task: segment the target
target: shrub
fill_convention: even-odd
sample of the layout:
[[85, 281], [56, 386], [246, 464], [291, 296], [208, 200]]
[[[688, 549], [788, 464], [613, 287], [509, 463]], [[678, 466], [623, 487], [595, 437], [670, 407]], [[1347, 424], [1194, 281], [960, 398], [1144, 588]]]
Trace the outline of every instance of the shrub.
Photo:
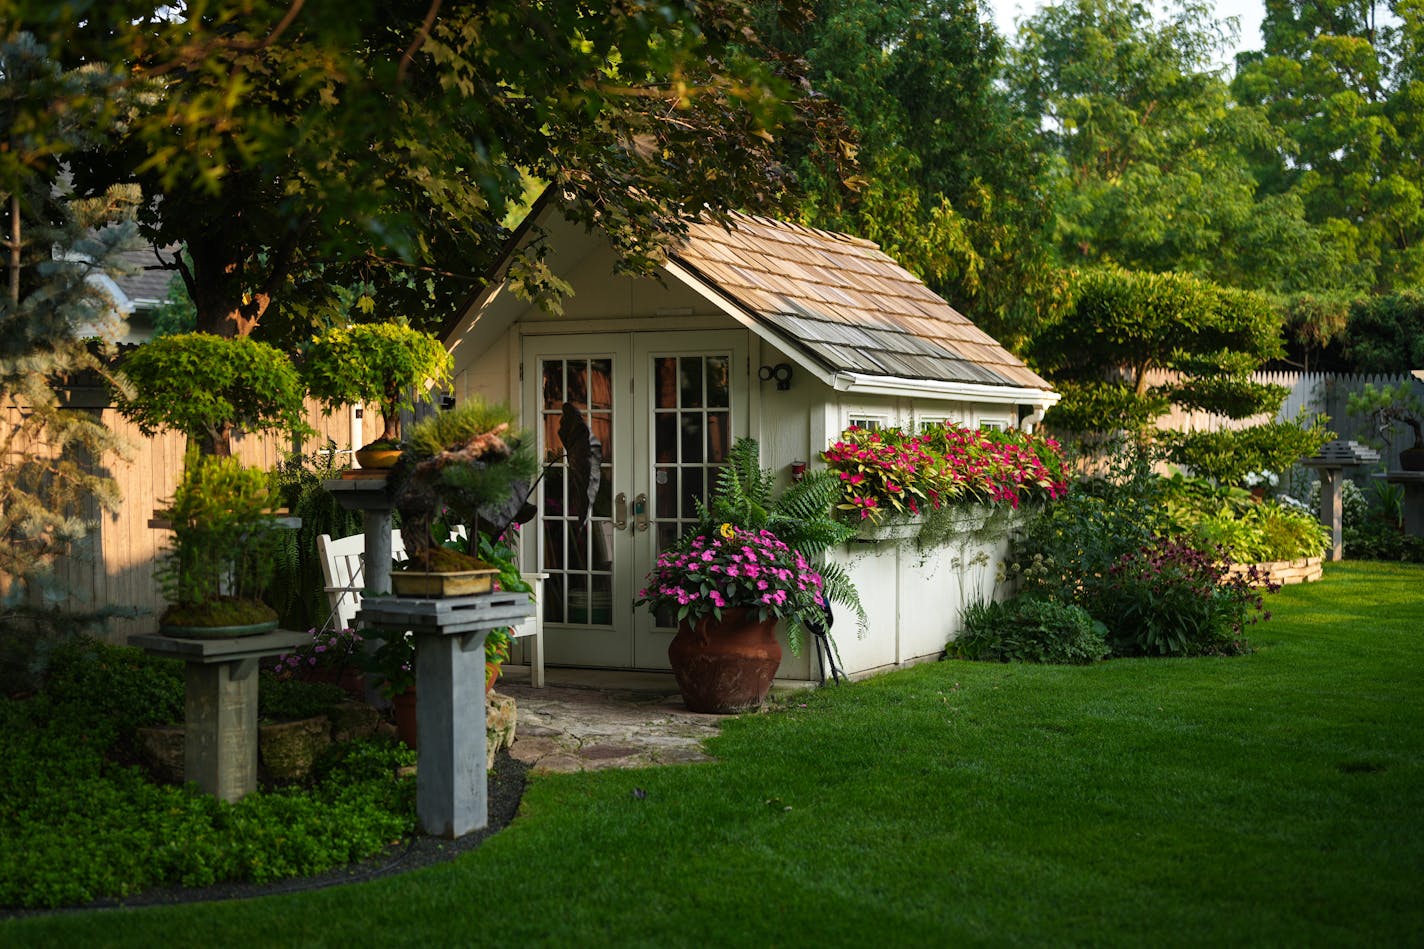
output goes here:
[[1237, 562], [1256, 562], [1286, 560], [1321, 555], [1326, 542], [1326, 531], [1313, 515], [1287, 505], [1268, 500], [1257, 501], [1244, 489], [1217, 486], [1202, 478], [1185, 478], [1179, 475], [1165, 481], [1165, 507], [1174, 532], [1189, 537], [1196, 547], [1206, 550], [1220, 548]]
[[1151, 542], [1153, 537], [1170, 529], [1162, 503], [1165, 482], [1153, 474], [1153, 458], [1149, 449], [1122, 443], [1105, 456], [1105, 468], [1100, 475], [1076, 481], [1063, 499], [1048, 507], [1042, 517], [1031, 523], [1023, 539], [1014, 546], [1016, 561], [1009, 563], [1010, 570], [1021, 578], [1024, 593], [1037, 593], [1062, 603], [1077, 603], [1096, 616], [1093, 605], [1102, 596], [1110, 568], [1125, 554]]
[[330, 683], [312, 682], [295, 679], [282, 679], [265, 670], [261, 673], [258, 695], [258, 719], [269, 721], [293, 721], [310, 718], [319, 715], [348, 700], [346, 693], [341, 687]]
[[1120, 557], [1108, 571], [1107, 583], [1098, 590], [1097, 601], [1087, 606], [1108, 626], [1108, 640], [1115, 655], [1233, 655], [1247, 651], [1243, 627], [1271, 615], [1263, 611], [1262, 582], [1253, 567], [1246, 577], [1228, 576], [1220, 551], [1210, 554], [1180, 540], [1160, 537]]
[[1303, 416], [1292, 421], [1275, 421], [1236, 430], [1164, 432], [1158, 436], [1166, 447], [1167, 458], [1223, 485], [1240, 484], [1250, 473], [1261, 470], [1284, 470], [1302, 457], [1315, 454], [1333, 435], [1320, 418], [1308, 419]]
[[293, 516], [302, 522], [297, 529], [277, 532], [278, 545], [274, 552], [276, 567], [268, 592], [269, 601], [279, 614], [283, 629], [322, 628], [332, 616], [321, 560], [317, 553], [317, 537], [323, 533], [338, 538], [362, 531], [362, 513], [345, 509], [324, 486], [322, 482], [339, 476], [335, 443], [328, 441], [328, 450], [309, 455], [289, 454], [273, 473], [277, 494]]
[[181, 715], [182, 687], [178, 663], [150, 659], [137, 650], [87, 641], [57, 649], [46, 690], [27, 702], [0, 698], [0, 729], [8, 738], [0, 762], [0, 878], [0, 906], [34, 908], [79, 904], [103, 897], [122, 897], [159, 885], [203, 886], [226, 881], [261, 881], [316, 873], [373, 855], [415, 827], [414, 779], [397, 777], [398, 768], [413, 763], [414, 755], [386, 741], [359, 742], [337, 747], [323, 761], [313, 787], [250, 795], [234, 806], [225, 804], [193, 788], [154, 785], [139, 768], [119, 766], [106, 758], [112, 737], [140, 724], [160, 723]]
[[134, 647], [110, 645], [89, 637], [80, 637], [56, 646], [50, 654], [43, 690], [37, 701], [46, 708], [49, 715], [82, 734], [90, 745], [104, 750], [116, 745], [127, 750], [137, 728], [182, 721], [184, 713], [184, 682], [181, 661], [151, 657]]
[[967, 607], [963, 614], [963, 629], [959, 637], [949, 642], [946, 651], [949, 657], [986, 661], [1085, 664], [1100, 660], [1109, 653], [1105, 627], [1080, 607], [1033, 596], [1025, 596], [1002, 602], [978, 602]]

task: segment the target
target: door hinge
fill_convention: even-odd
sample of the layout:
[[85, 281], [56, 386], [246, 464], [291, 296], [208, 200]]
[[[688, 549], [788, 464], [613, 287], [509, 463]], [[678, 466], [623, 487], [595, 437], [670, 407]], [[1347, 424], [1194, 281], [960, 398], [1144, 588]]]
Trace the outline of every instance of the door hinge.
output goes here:
[[518, 379], [521, 383], [524, 379], [524, 364], [521, 360], [518, 365]]

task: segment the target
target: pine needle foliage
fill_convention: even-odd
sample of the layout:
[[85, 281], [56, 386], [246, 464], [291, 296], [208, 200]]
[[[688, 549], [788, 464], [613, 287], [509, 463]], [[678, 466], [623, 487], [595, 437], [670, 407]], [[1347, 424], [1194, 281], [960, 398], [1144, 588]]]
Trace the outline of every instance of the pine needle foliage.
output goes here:
[[[0, 627], [13, 629], [18, 617], [46, 614], [66, 596], [53, 571], [56, 558], [78, 553], [102, 512], [118, 508], [118, 486], [103, 468], [104, 460], [129, 448], [93, 411], [75, 407], [67, 397], [96, 385], [112, 347], [85, 337], [114, 337], [120, 320], [97, 278], [119, 272], [114, 256], [134, 243], [133, 224], [114, 224], [117, 197], [107, 196], [78, 207], [55, 190], [59, 154], [83, 143], [88, 105], [102, 102], [107, 90], [102, 75], [91, 71], [63, 72], [41, 46], [23, 32], [0, 40], [0, 219], [0, 244], [8, 263], [0, 305]], [[75, 109], [54, 108], [59, 101], [73, 101]]]
[[727, 461], [718, 474], [716, 487], [706, 503], [696, 502], [700, 525], [683, 539], [712, 532], [725, 522], [742, 529], [769, 531], [789, 547], [818, 563], [828, 599], [847, 606], [856, 613], [859, 629], [863, 632], [868, 621], [857, 590], [841, 564], [824, 562], [824, 551], [855, 536], [856, 530], [831, 516], [842, 491], [837, 474], [829, 470], [808, 471], [799, 482], [794, 482], [778, 495], [774, 471], [760, 467], [759, 445], [754, 438], [738, 438], [729, 452]]

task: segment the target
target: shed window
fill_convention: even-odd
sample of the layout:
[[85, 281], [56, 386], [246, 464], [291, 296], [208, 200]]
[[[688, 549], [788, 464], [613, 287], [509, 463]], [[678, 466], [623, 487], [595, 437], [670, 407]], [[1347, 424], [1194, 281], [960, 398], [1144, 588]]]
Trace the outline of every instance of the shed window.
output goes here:
[[855, 428], [870, 431], [880, 431], [886, 427], [886, 419], [882, 416], [852, 415], [848, 418], [848, 428]]

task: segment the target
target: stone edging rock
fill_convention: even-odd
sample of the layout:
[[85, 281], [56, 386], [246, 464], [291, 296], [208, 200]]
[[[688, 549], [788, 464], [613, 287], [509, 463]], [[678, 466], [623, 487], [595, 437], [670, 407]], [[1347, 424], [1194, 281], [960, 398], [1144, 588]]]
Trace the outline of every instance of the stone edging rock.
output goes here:
[[1320, 580], [1323, 574], [1322, 557], [1318, 556], [1285, 561], [1264, 562], [1253, 564], [1232, 564], [1228, 569], [1228, 576], [1244, 576], [1253, 566], [1267, 581], [1282, 585], [1287, 585]]

